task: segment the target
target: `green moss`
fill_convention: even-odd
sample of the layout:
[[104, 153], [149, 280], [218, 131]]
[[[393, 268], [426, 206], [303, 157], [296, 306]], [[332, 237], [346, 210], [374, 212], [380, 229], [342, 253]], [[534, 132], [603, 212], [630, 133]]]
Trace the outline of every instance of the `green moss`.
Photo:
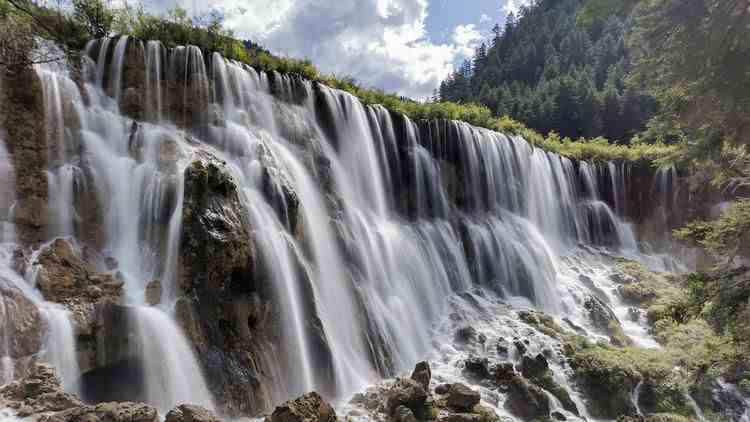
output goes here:
[[631, 393], [639, 382], [643, 381], [647, 388], [649, 406], [655, 411], [690, 415], [691, 411], [684, 398], [689, 386], [687, 374], [676, 366], [674, 360], [670, 354], [658, 349], [616, 348], [603, 345], [588, 345], [574, 351], [570, 357], [570, 363], [577, 377], [588, 392], [597, 399], [591, 403], [592, 414], [601, 417], [614, 417], [632, 412]]
[[554, 338], [561, 338], [565, 333], [565, 332], [552, 317], [541, 312], [529, 311], [520, 311], [518, 314], [520, 320], [534, 327], [544, 334]]

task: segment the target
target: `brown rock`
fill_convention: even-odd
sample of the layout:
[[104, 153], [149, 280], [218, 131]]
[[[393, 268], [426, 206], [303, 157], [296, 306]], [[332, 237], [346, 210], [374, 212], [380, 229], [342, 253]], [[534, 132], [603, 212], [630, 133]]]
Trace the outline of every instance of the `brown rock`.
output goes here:
[[183, 404], [171, 410], [166, 416], [165, 422], [218, 422], [221, 420], [209, 410], [199, 406]]
[[415, 415], [423, 415], [425, 412], [425, 404], [428, 397], [428, 393], [419, 382], [412, 379], [401, 378], [391, 385], [385, 394], [386, 398], [386, 413], [391, 416], [395, 414], [396, 408], [402, 405], [412, 410]]
[[153, 306], [157, 305], [161, 303], [162, 295], [162, 285], [160, 280], [153, 280], [147, 284], [145, 291], [145, 300], [148, 305]]
[[455, 383], [451, 387], [448, 393], [447, 400], [447, 405], [454, 409], [462, 411], [470, 411], [480, 402], [481, 398], [479, 392], [475, 391], [463, 384], [459, 383]]
[[288, 401], [277, 407], [272, 414], [265, 419], [266, 422], [336, 422], [336, 416], [335, 412], [331, 405], [327, 403], [314, 391], [296, 399]]
[[411, 379], [418, 382], [422, 386], [425, 391], [429, 391], [429, 386], [431, 379], [431, 369], [427, 361], [424, 361], [417, 363], [411, 375]]
[[0, 321], [4, 321], [0, 326], [0, 338], [7, 346], [7, 352], [11, 358], [16, 359], [33, 355], [39, 352], [42, 340], [42, 323], [38, 309], [21, 291], [0, 279], [0, 315]]
[[80, 254], [65, 239], [57, 239], [43, 250], [34, 264], [39, 265], [39, 269], [36, 282], [46, 300], [62, 303], [72, 304], [103, 301], [113, 303], [121, 302], [123, 282], [110, 273], [96, 273], [94, 268], [83, 260]]

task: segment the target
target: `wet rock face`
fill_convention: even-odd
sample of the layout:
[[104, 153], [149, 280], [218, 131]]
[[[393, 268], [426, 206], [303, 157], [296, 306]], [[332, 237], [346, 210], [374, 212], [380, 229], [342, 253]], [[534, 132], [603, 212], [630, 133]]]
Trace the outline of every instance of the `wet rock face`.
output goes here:
[[584, 305], [593, 326], [598, 330], [608, 335], [612, 344], [619, 347], [629, 346], [633, 344], [632, 340], [624, 332], [620, 322], [608, 305], [596, 297], [590, 296], [585, 300]]
[[178, 285], [177, 317], [188, 337], [195, 346], [205, 369], [209, 385], [216, 396], [224, 398], [225, 412], [231, 415], [257, 414], [269, 407], [270, 398], [267, 386], [271, 384], [264, 380], [260, 347], [273, 341], [273, 333], [277, 333], [276, 320], [269, 300], [268, 287], [258, 282], [255, 248], [250, 237], [250, 228], [234, 182], [222, 162], [209, 155], [205, 161], [195, 161], [186, 169], [181, 240], [181, 261], [182, 273]]
[[0, 340], [6, 344], [9, 356], [15, 360], [21, 360], [31, 357], [39, 352], [42, 341], [42, 322], [37, 307], [17, 289], [1, 278], [0, 279], [0, 327]]
[[121, 303], [123, 282], [111, 273], [97, 273], [91, 265], [84, 261], [81, 255], [65, 239], [57, 239], [39, 255], [38, 259], [34, 264], [39, 265], [39, 269], [36, 282], [45, 299], [53, 302], [78, 305], [84, 303]]
[[29, 71], [0, 74], [3, 89], [0, 93], [0, 125], [5, 131], [5, 142], [12, 158], [15, 175], [17, 203], [14, 212], [14, 219], [20, 240], [26, 243], [35, 243], [41, 240], [48, 223], [47, 206], [48, 186], [46, 172], [48, 157], [43, 97], [41, 83], [35, 72]]
[[183, 234], [182, 238], [183, 260], [186, 276], [182, 278], [181, 288], [184, 293], [206, 292], [218, 298], [228, 299], [235, 293], [252, 290], [253, 286], [249, 286], [255, 261], [255, 249], [250, 240], [248, 223], [243, 215], [236, 185], [222, 163], [213, 160], [206, 164], [197, 160], [187, 168], [185, 174], [185, 188], [183, 210]]
[[270, 416], [266, 417], [265, 422], [337, 422], [336, 414], [332, 406], [323, 400], [318, 393], [312, 392], [296, 399], [288, 401], [277, 407]]
[[525, 420], [538, 420], [548, 417], [550, 409], [550, 403], [548, 397], [541, 388], [533, 384], [521, 377], [514, 376], [507, 385], [508, 389], [508, 397], [504, 406], [511, 413]]

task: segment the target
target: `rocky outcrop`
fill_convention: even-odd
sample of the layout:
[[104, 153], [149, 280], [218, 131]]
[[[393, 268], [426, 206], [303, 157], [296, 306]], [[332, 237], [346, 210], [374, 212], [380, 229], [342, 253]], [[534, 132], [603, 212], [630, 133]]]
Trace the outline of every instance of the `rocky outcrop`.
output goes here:
[[249, 224], [243, 212], [236, 186], [222, 162], [208, 155], [205, 161], [196, 160], [185, 171], [181, 255], [182, 276], [177, 287], [182, 296], [177, 305], [177, 315], [186, 333], [197, 349], [206, 369], [209, 385], [217, 396], [224, 397], [228, 414], [257, 414], [269, 404], [269, 394], [262, 381], [258, 347], [269, 339], [264, 336], [272, 330], [267, 294], [257, 282], [254, 272], [257, 264], [255, 248], [251, 240]]
[[64, 392], [54, 371], [50, 366], [43, 364], [36, 364], [30, 370], [26, 377], [0, 388], [0, 405], [14, 410], [17, 416], [46, 422], [106, 421], [115, 422], [159, 422], [158, 413], [155, 408], [144, 404], [127, 402], [118, 402], [102, 403], [95, 405], [85, 405], [74, 395]]
[[266, 417], [265, 422], [337, 422], [336, 414], [332, 406], [323, 400], [319, 394], [314, 391], [296, 399], [288, 401], [277, 407], [270, 416]]
[[0, 349], [18, 364], [22, 366], [33, 358], [39, 352], [42, 341], [42, 322], [37, 306], [17, 288], [13, 287], [8, 280], [4, 280], [0, 276], [0, 345], [4, 345], [5, 350]]
[[118, 278], [116, 273], [111, 272], [103, 273], [97, 272], [93, 266], [83, 260], [81, 254], [65, 239], [56, 239], [50, 244], [46, 246], [32, 265], [38, 265], [36, 284], [46, 300], [73, 306], [89, 303], [121, 303], [124, 282]]
[[14, 212], [14, 221], [20, 240], [26, 243], [36, 243], [41, 241], [48, 223], [47, 209], [48, 186], [46, 173], [48, 158], [43, 95], [41, 82], [34, 71], [29, 70], [18, 72], [1, 72], [0, 77], [3, 88], [0, 92], [0, 126], [5, 132], [5, 140], [8, 151], [13, 160], [15, 175], [17, 201]]

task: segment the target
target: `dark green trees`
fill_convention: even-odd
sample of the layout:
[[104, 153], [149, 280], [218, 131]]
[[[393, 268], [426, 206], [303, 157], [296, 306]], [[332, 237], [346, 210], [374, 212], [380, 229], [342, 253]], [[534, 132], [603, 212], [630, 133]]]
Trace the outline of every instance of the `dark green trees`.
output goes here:
[[599, 13], [601, 6], [587, 13], [584, 0], [539, 0], [534, 5], [520, 9], [519, 16], [509, 15], [503, 28], [498, 25], [493, 29], [493, 39], [478, 48], [473, 59], [448, 77], [441, 85], [439, 92], [440, 99], [445, 101], [476, 102], [486, 105], [498, 115], [509, 115], [544, 133], [554, 130], [565, 136], [574, 138], [603, 136], [614, 141], [628, 142], [635, 133], [640, 132], [656, 109], [655, 102], [651, 97], [636, 89], [627, 89], [624, 82], [631, 65], [625, 41], [628, 16], [617, 7], [614, 13]]

